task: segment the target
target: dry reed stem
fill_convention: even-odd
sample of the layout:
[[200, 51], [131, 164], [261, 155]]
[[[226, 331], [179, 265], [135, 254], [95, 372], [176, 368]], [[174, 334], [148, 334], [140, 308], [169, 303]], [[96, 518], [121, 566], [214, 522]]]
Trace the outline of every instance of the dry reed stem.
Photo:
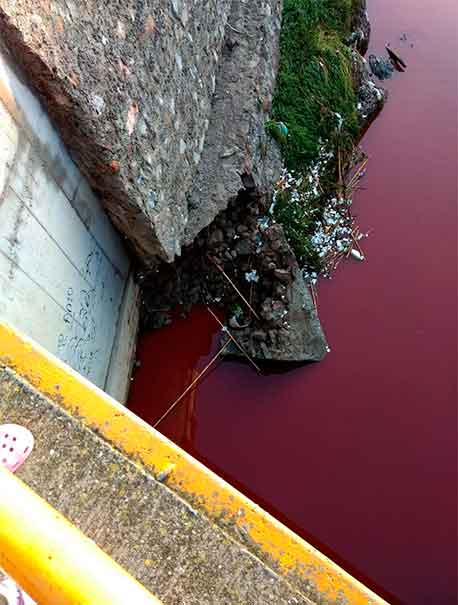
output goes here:
[[346, 186], [347, 189], [353, 189], [353, 188], [356, 183], [369, 160], [370, 159], [366, 157], [362, 163], [357, 169]]

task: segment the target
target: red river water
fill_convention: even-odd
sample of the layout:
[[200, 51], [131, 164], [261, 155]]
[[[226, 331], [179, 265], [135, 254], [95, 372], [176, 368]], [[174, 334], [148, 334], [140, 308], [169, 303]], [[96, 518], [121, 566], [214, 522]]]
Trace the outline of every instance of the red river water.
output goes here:
[[[370, 52], [383, 53], [387, 41], [407, 62], [407, 70], [386, 83], [390, 96], [387, 105], [362, 142], [371, 159], [353, 206], [362, 229], [373, 231], [364, 243], [367, 263], [349, 262], [340, 266], [332, 281], [322, 281], [319, 288], [319, 312], [332, 350], [325, 360], [281, 375], [257, 376], [249, 367], [235, 362], [221, 362], [162, 425], [159, 429], [393, 603], [408, 605], [456, 605], [457, 601], [457, 282], [457, 36], [458, 1], [454, 0], [368, 0], [373, 32]], [[142, 337], [138, 354], [142, 364], [133, 381], [129, 407], [152, 425], [206, 364], [217, 345], [218, 327], [205, 309], [196, 309], [188, 320], [177, 320], [173, 326]]]

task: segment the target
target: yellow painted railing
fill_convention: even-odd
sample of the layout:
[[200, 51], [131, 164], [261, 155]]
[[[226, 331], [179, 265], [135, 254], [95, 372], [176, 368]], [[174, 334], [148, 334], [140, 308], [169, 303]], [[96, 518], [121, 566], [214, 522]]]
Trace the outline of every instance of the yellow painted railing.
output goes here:
[[40, 605], [160, 605], [160, 601], [151, 594], [93, 542], [72, 525], [60, 514], [11, 473], [0, 466], [0, 566]]
[[[354, 605], [387, 605], [387, 602], [361, 583], [307, 542], [302, 539], [203, 465], [78, 374], [39, 345], [0, 320], [0, 362], [15, 371], [32, 385], [89, 428], [97, 430], [98, 434], [155, 475], [166, 474], [168, 486], [220, 524], [243, 531], [262, 557], [278, 571], [301, 585], [306, 582], [314, 586], [323, 603], [335, 605], [342, 602]], [[105, 605], [94, 601], [91, 605]]]

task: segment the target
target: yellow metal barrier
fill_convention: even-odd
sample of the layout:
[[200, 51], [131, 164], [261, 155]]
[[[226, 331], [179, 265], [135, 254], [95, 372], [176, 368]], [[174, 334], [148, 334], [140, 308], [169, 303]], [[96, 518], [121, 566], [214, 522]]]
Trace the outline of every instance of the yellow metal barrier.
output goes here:
[[153, 596], [139, 583], [107, 555], [92, 541], [85, 536], [11, 473], [0, 466], [0, 566], [23, 587], [30, 596], [40, 605], [160, 605], [160, 601]]
[[[313, 583], [323, 603], [361, 605], [388, 605], [385, 601], [308, 543], [295, 534], [207, 468], [62, 362], [43, 348], [4, 322], [0, 321], [0, 362], [14, 370], [31, 384], [80, 421], [125, 453], [129, 458], [143, 465], [157, 475], [167, 472], [167, 485], [219, 523], [242, 530], [263, 557], [279, 572], [295, 581]], [[91, 605], [105, 605], [94, 601]]]

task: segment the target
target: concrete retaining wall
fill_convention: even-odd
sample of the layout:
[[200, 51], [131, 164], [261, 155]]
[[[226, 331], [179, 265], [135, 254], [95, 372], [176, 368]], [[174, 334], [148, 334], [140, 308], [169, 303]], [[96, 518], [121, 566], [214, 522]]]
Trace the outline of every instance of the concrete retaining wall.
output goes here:
[[[135, 320], [126, 334], [124, 353], [119, 354], [119, 346], [114, 346], [118, 327], [125, 323], [125, 315], [136, 310], [137, 301], [130, 288], [129, 301], [122, 318], [120, 312], [130, 271], [130, 262], [120, 239], [105, 215], [96, 197], [69, 156], [60, 138], [39, 102], [13, 65], [12, 58], [3, 50], [0, 54], [0, 317], [12, 323], [97, 385], [104, 389], [111, 380], [111, 394], [120, 400], [124, 399], [136, 329]], [[117, 366], [117, 382], [108, 376], [111, 358]]]

